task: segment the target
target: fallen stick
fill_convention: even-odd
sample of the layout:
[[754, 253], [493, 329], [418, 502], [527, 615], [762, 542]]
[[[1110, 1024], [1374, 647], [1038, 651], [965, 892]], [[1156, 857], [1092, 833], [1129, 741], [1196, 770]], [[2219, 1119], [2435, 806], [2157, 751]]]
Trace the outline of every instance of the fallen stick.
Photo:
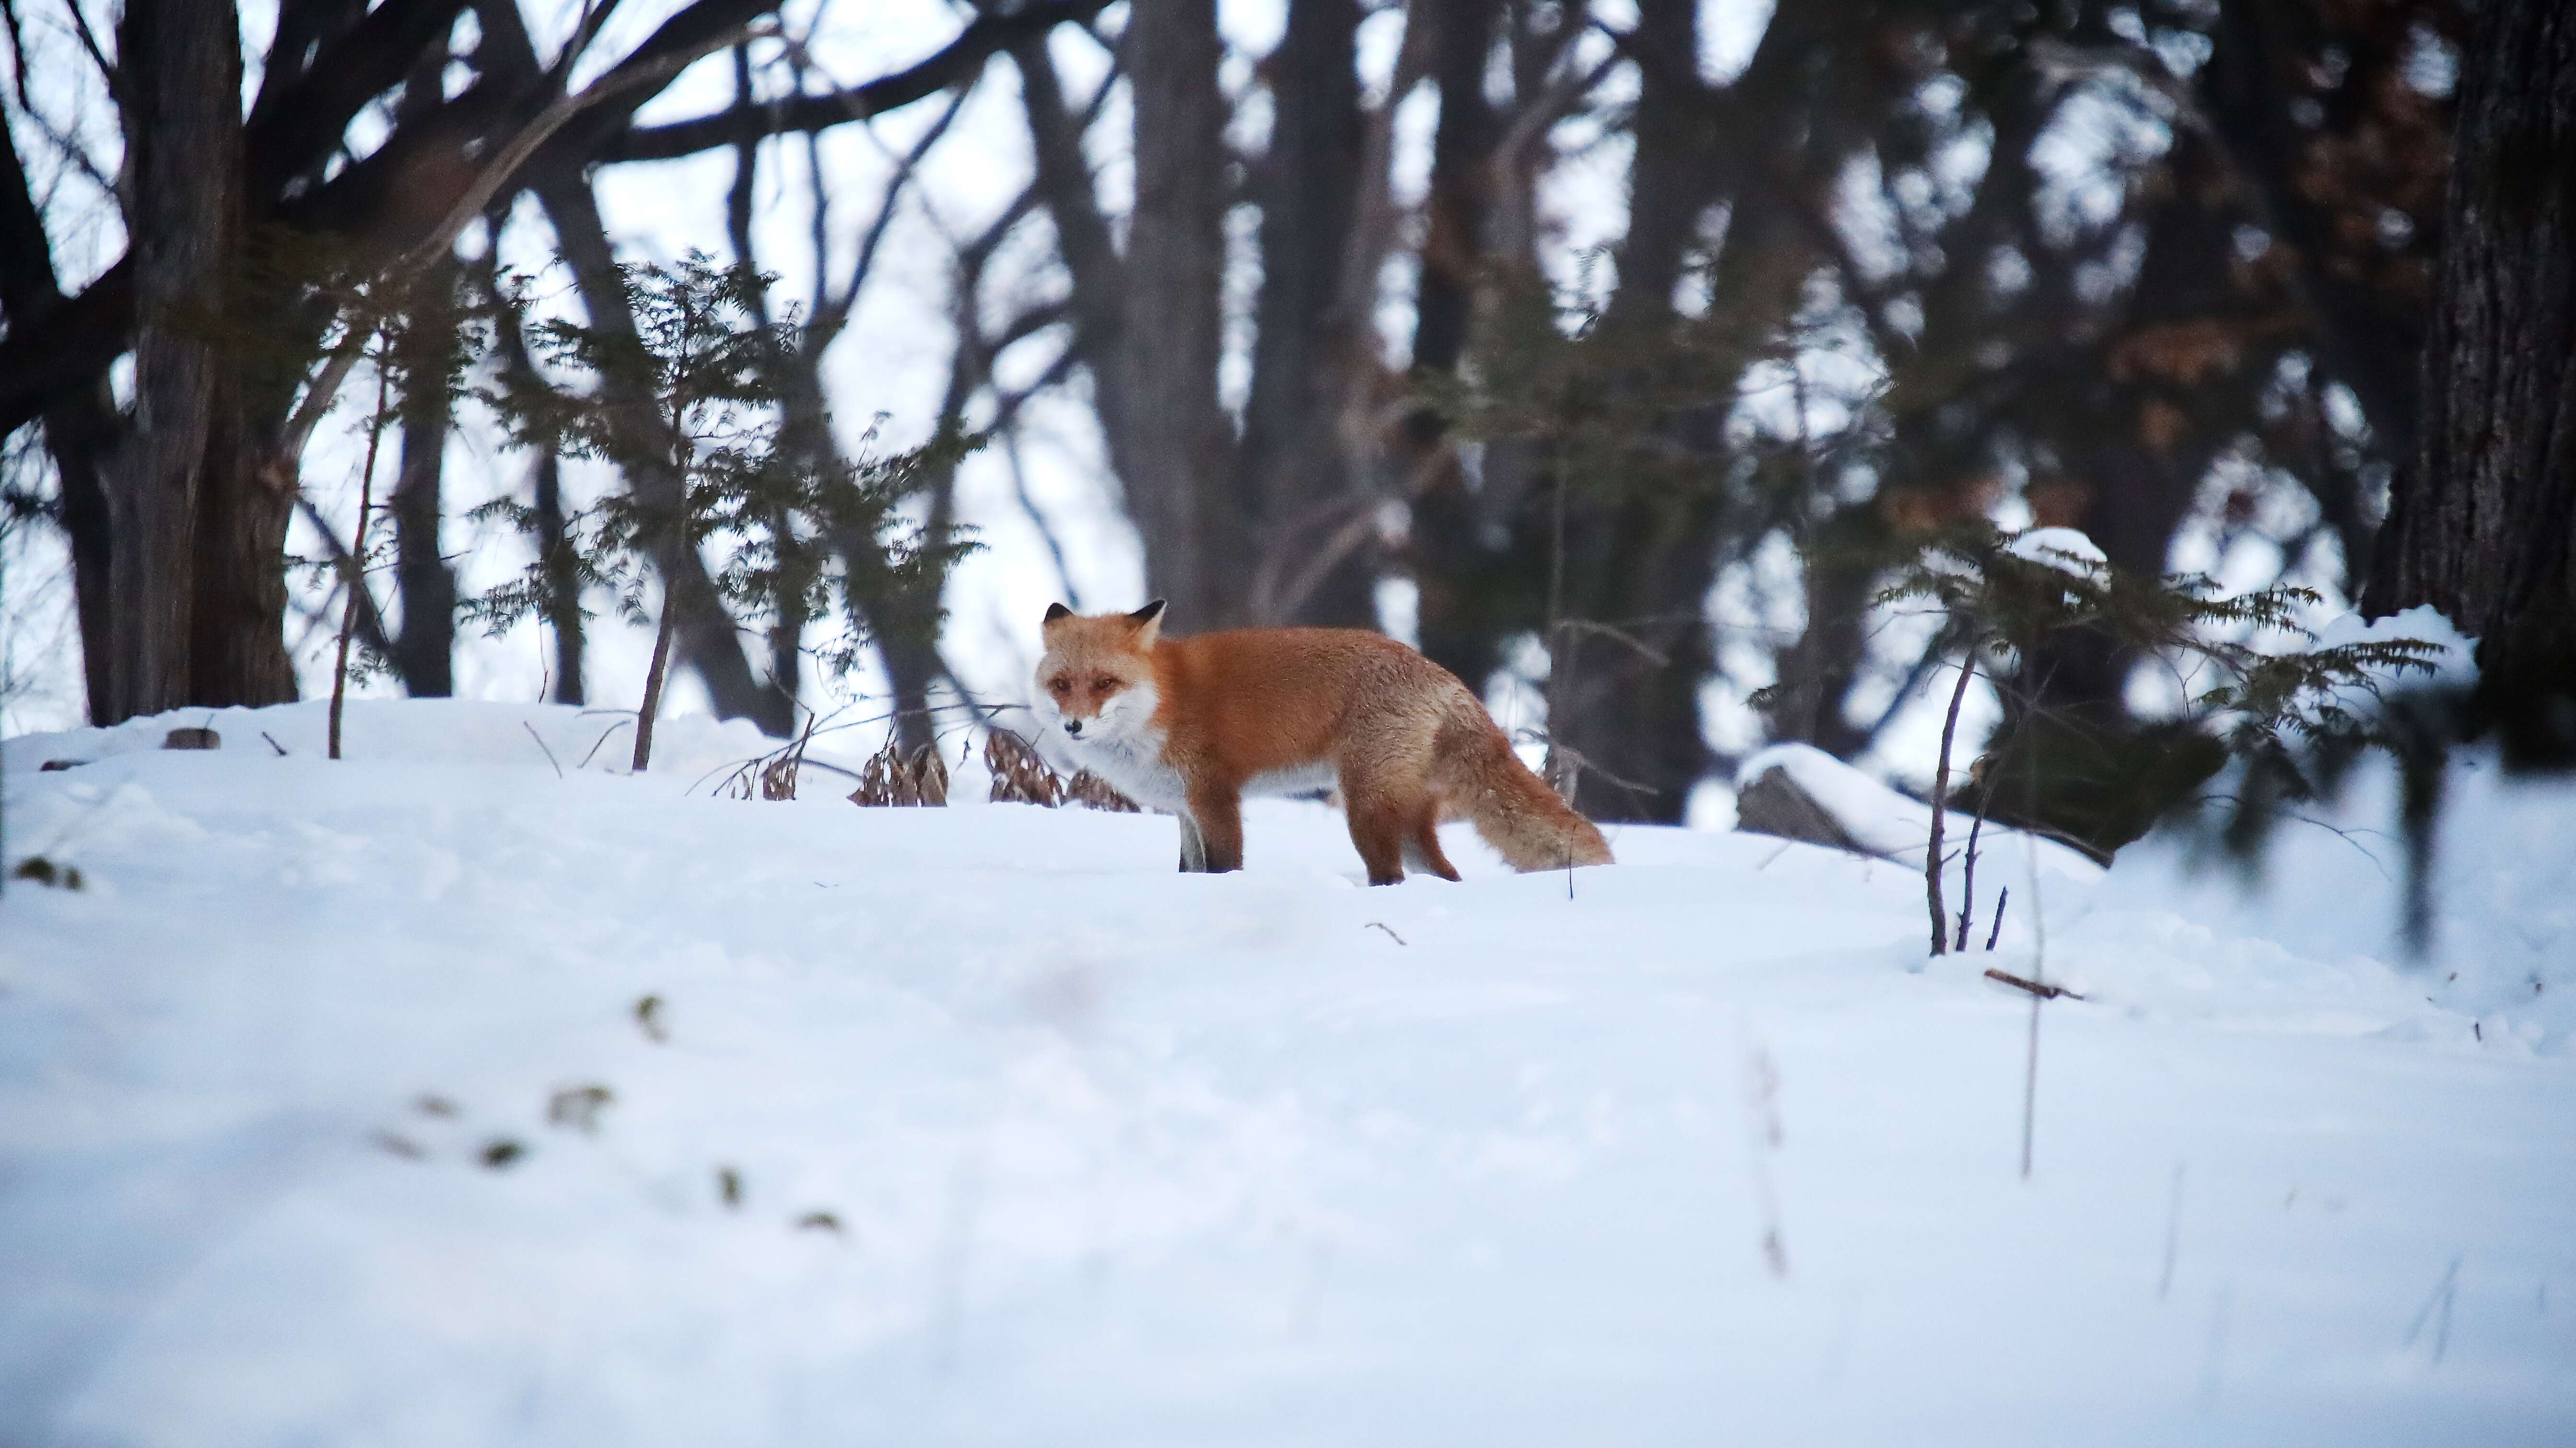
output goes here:
[[1985, 977], [2029, 993], [2043, 1000], [2063, 997], [2080, 1001], [2085, 1000], [2085, 996], [2060, 986], [2037, 982], [2013, 975], [1998, 969], [1990, 968], [1984, 972]]

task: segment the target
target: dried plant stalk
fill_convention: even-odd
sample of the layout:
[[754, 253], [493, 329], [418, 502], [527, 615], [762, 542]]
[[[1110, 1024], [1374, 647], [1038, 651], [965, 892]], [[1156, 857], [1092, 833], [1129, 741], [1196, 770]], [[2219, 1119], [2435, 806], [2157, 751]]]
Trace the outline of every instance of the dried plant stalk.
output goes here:
[[1066, 799], [1096, 810], [1129, 813], [1141, 812], [1139, 806], [1104, 779], [1087, 770], [1077, 772], [1063, 788]]
[[944, 807], [948, 801], [948, 773], [934, 745], [925, 745], [908, 753], [891, 738], [884, 747], [864, 765], [859, 786], [848, 797], [851, 802], [865, 807]]
[[999, 729], [988, 733], [984, 750], [984, 761], [992, 777], [990, 801], [1026, 803], [1052, 808], [1060, 806], [1066, 797], [1064, 783], [1025, 740]]

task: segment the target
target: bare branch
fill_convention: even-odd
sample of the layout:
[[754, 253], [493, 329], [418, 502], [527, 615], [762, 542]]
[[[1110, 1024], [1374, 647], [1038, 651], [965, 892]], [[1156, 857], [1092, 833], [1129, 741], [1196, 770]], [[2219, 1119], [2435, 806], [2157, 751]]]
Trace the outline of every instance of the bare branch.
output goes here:
[[726, 112], [687, 121], [630, 129], [597, 148], [595, 159], [605, 162], [673, 159], [730, 144], [748, 127], [763, 135], [818, 131], [856, 120], [865, 120], [972, 80], [993, 55], [1069, 22], [1086, 23], [1107, 7], [1108, 0], [1054, 0], [1005, 12], [987, 12], [966, 26], [957, 38], [930, 57], [893, 75], [825, 95], [801, 95], [774, 103], [729, 108]]
[[429, 234], [395, 261], [391, 269], [396, 275], [421, 270], [445, 256], [465, 227], [484, 213], [495, 195], [549, 140], [582, 113], [636, 89], [665, 83], [705, 56], [755, 38], [778, 38], [774, 28], [755, 25], [740, 27], [701, 40], [643, 64], [619, 67], [577, 95], [561, 97], [525, 126], [478, 175]]

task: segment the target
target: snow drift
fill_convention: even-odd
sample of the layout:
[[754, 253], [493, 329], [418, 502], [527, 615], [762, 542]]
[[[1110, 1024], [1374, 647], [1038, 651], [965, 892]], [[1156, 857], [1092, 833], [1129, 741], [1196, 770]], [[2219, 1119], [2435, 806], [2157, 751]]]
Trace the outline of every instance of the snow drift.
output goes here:
[[[90, 1445], [850, 1443], [2544, 1443], [2576, 1436], [2576, 1070], [2562, 1016], [2576, 820], [2564, 797], [2468, 778], [2448, 822], [2441, 963], [2389, 963], [2390, 892], [2335, 835], [2285, 836], [2271, 892], [2243, 904], [2154, 849], [2094, 880], [1999, 854], [1984, 866], [2015, 891], [2000, 950], [1924, 961], [1921, 877], [1897, 865], [1755, 836], [1623, 829], [1617, 869], [1512, 877], [1463, 832], [1449, 845], [1469, 880], [1366, 890], [1339, 821], [1318, 806], [1255, 804], [1244, 874], [1176, 876], [1169, 820], [1012, 806], [862, 811], [821, 771], [794, 804], [714, 799], [697, 779], [765, 746], [746, 730], [675, 718], [641, 779], [580, 759], [613, 720], [533, 706], [369, 702], [351, 707], [347, 762], [320, 759], [321, 706], [186, 715], [6, 743], [9, 852], [81, 870], [82, 890], [12, 882], [0, 917], [0, 1442]], [[1991, 963], [2082, 991], [2042, 1010], [2033, 1177], [2016, 1174], [2031, 1000], [1981, 976]], [[166, 729], [212, 722], [221, 750], [162, 752]], [[2489, 991], [2528, 965], [2541, 992]], [[2491, 980], [2472, 957], [2518, 950]]]

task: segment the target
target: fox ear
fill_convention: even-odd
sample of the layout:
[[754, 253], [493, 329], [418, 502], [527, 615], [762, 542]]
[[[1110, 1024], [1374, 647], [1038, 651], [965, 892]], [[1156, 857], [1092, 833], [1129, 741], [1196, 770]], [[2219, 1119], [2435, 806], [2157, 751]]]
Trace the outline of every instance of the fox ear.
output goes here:
[[1151, 643], [1158, 634], [1160, 621], [1167, 607], [1167, 599], [1156, 599], [1142, 608], [1127, 615], [1129, 622], [1137, 627], [1142, 642]]
[[1043, 618], [1043, 625], [1051, 625], [1062, 619], [1073, 616], [1073, 611], [1060, 601], [1050, 604]]

